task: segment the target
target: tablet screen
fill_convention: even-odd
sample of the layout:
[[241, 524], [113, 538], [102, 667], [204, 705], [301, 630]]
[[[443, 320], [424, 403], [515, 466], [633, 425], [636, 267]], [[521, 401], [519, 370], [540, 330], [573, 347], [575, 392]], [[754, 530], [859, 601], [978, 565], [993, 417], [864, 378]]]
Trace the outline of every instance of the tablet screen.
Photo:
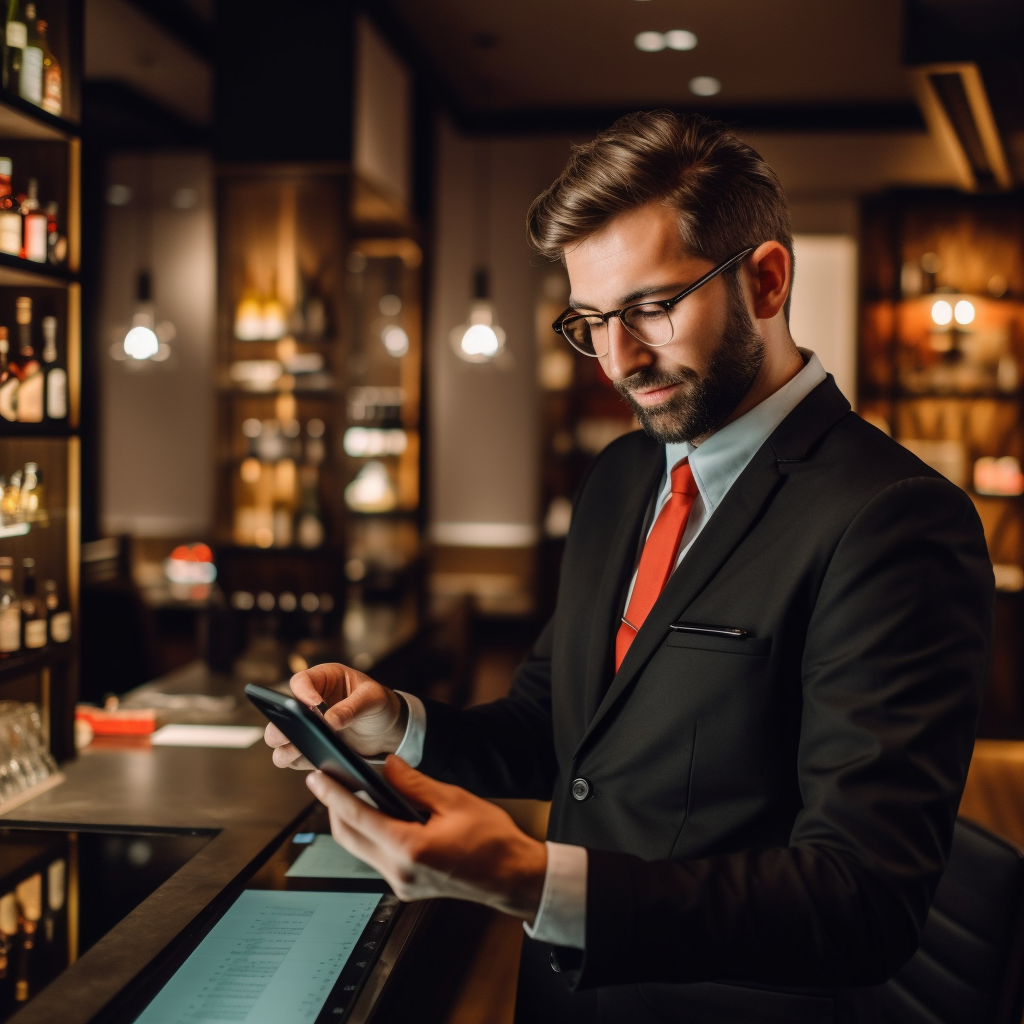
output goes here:
[[[283, 891], [246, 889], [240, 895], [140, 1015], [136, 1024], [280, 1024], [284, 1021], [313, 1024], [323, 1014], [339, 1021], [372, 954], [361, 951], [364, 944], [372, 950], [377, 944], [365, 938], [366, 927], [379, 918], [378, 907], [393, 901], [374, 892]], [[350, 984], [338, 986], [344, 972], [349, 976]], [[362, 954], [351, 964], [358, 943]]]

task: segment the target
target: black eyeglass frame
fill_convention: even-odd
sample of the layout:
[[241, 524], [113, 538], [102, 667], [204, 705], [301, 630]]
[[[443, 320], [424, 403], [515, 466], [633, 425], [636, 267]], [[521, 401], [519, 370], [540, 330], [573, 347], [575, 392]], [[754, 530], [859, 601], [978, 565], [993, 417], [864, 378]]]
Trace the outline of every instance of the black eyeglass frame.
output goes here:
[[662, 300], [645, 300], [630, 304], [617, 310], [601, 313], [596, 312], [563, 314], [552, 324], [553, 330], [564, 337], [577, 352], [595, 358], [599, 358], [598, 353], [583, 351], [564, 330], [566, 324], [580, 319], [598, 317], [607, 325], [610, 318], [617, 317], [627, 332], [638, 341], [648, 347], [660, 347], [670, 342], [671, 338], [657, 345], [652, 345], [637, 336], [626, 323], [625, 316], [629, 311], [641, 306], [657, 305], [662, 307], [667, 314], [676, 305], [688, 296], [740, 262], [755, 251], [756, 246], [750, 246], [715, 267], [675, 296]]

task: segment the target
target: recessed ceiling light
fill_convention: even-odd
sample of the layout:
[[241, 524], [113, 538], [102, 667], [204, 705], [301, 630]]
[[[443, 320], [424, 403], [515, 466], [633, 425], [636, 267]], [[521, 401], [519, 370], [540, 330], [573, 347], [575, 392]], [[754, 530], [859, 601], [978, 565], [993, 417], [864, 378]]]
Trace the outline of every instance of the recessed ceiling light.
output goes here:
[[657, 52], [666, 48], [666, 40], [663, 33], [655, 31], [644, 31], [637, 34], [634, 39], [634, 44], [637, 49], [646, 52]]
[[668, 48], [679, 51], [688, 51], [695, 48], [698, 41], [696, 36], [693, 32], [686, 30], [676, 29], [668, 31], [664, 35], [665, 43]]
[[692, 93], [698, 96], [707, 97], [717, 95], [721, 90], [721, 83], [718, 79], [711, 76], [698, 76], [691, 79], [689, 83], [689, 88]]

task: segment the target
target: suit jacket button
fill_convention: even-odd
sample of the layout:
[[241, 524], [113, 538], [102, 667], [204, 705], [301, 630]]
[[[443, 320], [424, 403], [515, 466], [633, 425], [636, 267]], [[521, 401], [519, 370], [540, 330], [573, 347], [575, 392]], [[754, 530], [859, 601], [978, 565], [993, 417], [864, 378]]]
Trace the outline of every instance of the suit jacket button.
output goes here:
[[577, 778], [572, 782], [571, 789], [572, 794], [575, 800], [582, 802], [588, 799], [591, 794], [591, 789], [590, 784], [585, 778]]
[[549, 964], [552, 970], [556, 973], [561, 973], [562, 968], [553, 949], [549, 955]]

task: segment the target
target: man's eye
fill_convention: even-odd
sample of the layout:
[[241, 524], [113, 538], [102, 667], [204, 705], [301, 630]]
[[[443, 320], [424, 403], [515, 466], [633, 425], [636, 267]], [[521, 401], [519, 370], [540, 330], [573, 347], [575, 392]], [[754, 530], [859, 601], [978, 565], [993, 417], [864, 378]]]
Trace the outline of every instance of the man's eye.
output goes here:
[[667, 314], [661, 306], [642, 306], [634, 309], [630, 315], [630, 319], [635, 321], [659, 319]]

